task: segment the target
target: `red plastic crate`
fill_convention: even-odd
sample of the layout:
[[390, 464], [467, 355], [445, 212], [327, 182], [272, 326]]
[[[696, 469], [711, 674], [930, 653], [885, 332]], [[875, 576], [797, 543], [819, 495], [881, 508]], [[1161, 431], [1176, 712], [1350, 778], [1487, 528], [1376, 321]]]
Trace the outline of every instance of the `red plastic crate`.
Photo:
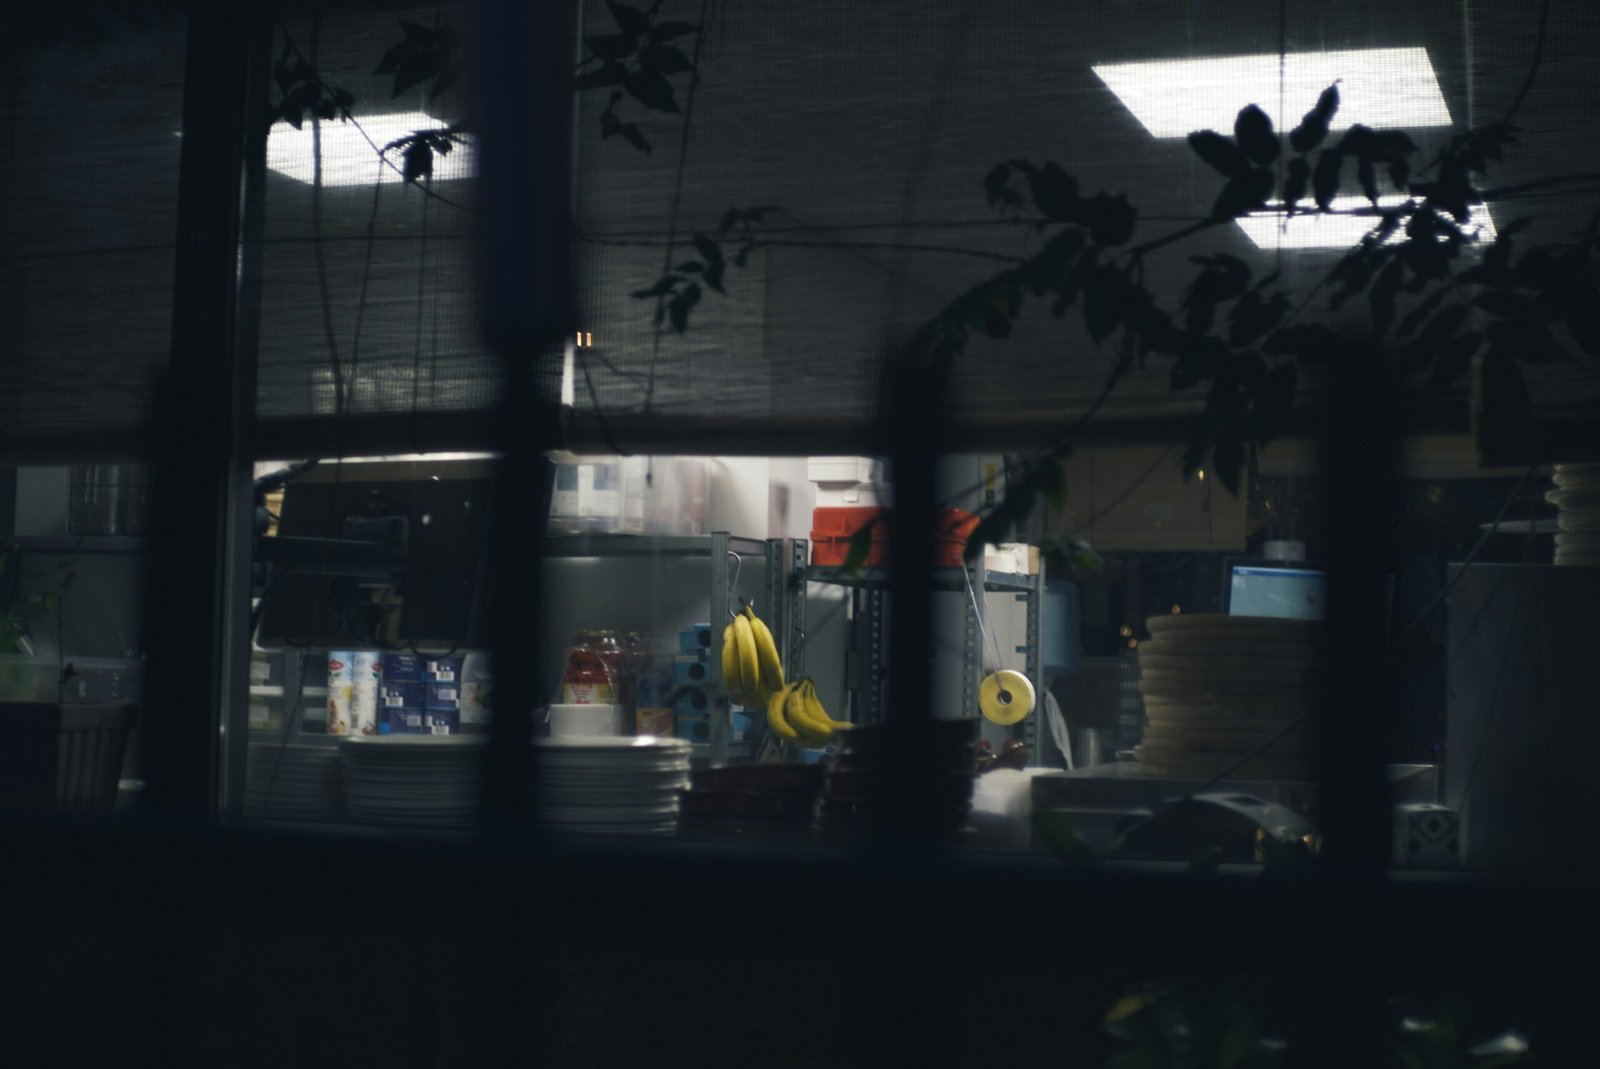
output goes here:
[[[867, 524], [877, 520], [873, 527], [870, 547], [864, 566], [886, 566], [889, 560], [889, 533], [884, 510], [876, 507], [823, 507], [814, 510], [812, 535], [812, 564], [827, 566], [842, 566], [848, 557], [851, 536]], [[966, 542], [980, 518], [961, 509], [947, 507], [941, 510], [936, 525], [935, 567], [960, 567]]]

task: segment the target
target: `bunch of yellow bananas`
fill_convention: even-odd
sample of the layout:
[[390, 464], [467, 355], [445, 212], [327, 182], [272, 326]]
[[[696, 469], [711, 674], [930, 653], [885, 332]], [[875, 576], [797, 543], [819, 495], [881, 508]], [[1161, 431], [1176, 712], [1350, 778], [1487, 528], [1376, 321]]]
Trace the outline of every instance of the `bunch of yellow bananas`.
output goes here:
[[747, 606], [725, 627], [722, 646], [722, 669], [724, 685], [731, 703], [764, 710], [768, 695], [782, 688], [784, 684], [782, 664], [772, 633], [765, 623]]
[[768, 726], [781, 738], [810, 748], [825, 745], [838, 729], [851, 727], [850, 722], [831, 719], [817, 695], [814, 684], [810, 676], [801, 680], [785, 684], [780, 690], [770, 695], [766, 707]]

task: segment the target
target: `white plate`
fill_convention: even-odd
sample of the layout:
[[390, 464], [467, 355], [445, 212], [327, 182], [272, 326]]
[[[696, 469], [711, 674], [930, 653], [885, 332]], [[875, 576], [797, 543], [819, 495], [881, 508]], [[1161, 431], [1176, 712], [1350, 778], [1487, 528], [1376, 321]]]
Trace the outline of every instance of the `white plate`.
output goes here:
[[535, 739], [532, 744], [535, 751], [575, 752], [593, 751], [597, 752], [676, 753], [687, 755], [693, 750], [689, 741], [669, 737], [643, 736], [576, 737], [572, 736]]
[[541, 821], [560, 823], [593, 824], [657, 823], [676, 816], [679, 807], [675, 804], [664, 806], [640, 807], [573, 808], [540, 806], [535, 808], [534, 814]]

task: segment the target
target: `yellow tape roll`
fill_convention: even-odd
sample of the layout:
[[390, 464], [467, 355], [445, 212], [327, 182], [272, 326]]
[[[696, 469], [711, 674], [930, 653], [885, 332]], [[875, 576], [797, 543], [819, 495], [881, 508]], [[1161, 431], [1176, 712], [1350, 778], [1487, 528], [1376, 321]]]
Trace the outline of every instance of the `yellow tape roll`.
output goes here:
[[1000, 725], [1012, 725], [1024, 719], [1034, 709], [1036, 698], [1034, 686], [1026, 676], [1015, 670], [1005, 669], [989, 675], [981, 682], [978, 696], [980, 711], [990, 721]]

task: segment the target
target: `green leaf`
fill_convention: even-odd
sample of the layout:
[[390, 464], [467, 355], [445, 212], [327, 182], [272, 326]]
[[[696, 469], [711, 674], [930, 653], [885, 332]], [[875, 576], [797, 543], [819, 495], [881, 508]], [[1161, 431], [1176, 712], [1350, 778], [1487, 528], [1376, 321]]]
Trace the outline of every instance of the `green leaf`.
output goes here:
[[689, 312], [700, 299], [701, 289], [698, 284], [690, 283], [682, 292], [677, 294], [668, 304], [669, 317], [674, 331], [681, 334], [685, 331]]
[[1296, 157], [1288, 162], [1283, 191], [1283, 199], [1287, 211], [1292, 213], [1297, 202], [1304, 197], [1308, 187], [1310, 172], [1309, 166], [1303, 157]]
[[1219, 194], [1212, 208], [1212, 218], [1220, 220], [1233, 218], [1262, 208], [1270, 197], [1274, 186], [1273, 174], [1264, 167], [1245, 173], [1231, 180]]
[[1213, 337], [1202, 337], [1194, 341], [1189, 348], [1178, 355], [1171, 372], [1171, 389], [1175, 391], [1186, 389], [1214, 377], [1222, 359], [1227, 355], [1227, 348], [1221, 340]]
[[1228, 437], [1217, 442], [1214, 447], [1212, 467], [1217, 478], [1233, 497], [1238, 497], [1245, 456], [1243, 442], [1236, 437]]
[[1394, 319], [1396, 299], [1403, 279], [1403, 267], [1400, 260], [1394, 258], [1380, 273], [1369, 294], [1369, 302], [1371, 309], [1375, 335], [1380, 337], [1387, 332]]
[[1052, 509], [1059, 510], [1064, 507], [1067, 497], [1067, 486], [1065, 468], [1055, 459], [1049, 459], [1036, 464], [1032, 476], [1035, 487]]
[[722, 248], [720, 243], [704, 234], [697, 233], [692, 236], [692, 241], [697, 251], [707, 264], [719, 263], [723, 262], [723, 255]]
[[1096, 343], [1101, 342], [1113, 332], [1121, 322], [1128, 285], [1126, 276], [1117, 268], [1109, 263], [1096, 269], [1089, 278], [1084, 290], [1084, 314], [1087, 327], [1091, 337]]
[[725, 293], [723, 286], [723, 279], [725, 264], [719, 261], [708, 266], [701, 277], [706, 285], [720, 293]]
[[[1033, 819], [1034, 831], [1043, 845], [1060, 859], [1076, 864], [1092, 864], [1098, 860], [1094, 851], [1079, 833], [1069, 815], [1060, 812], [1037, 811]], [[1106, 1026], [1109, 1031], [1124, 1038], [1131, 1038], [1145, 1031], [1145, 1025], [1133, 1023], [1144, 1014], [1140, 1011], [1108, 1020]]]
[[1091, 240], [1104, 247], [1112, 247], [1126, 243], [1133, 235], [1137, 219], [1137, 211], [1122, 194], [1114, 196], [1101, 193], [1090, 199], [1079, 201], [1075, 214], [1078, 222], [1089, 227]]
[[463, 62], [457, 61], [445, 67], [439, 74], [429, 92], [430, 101], [435, 100], [455, 85], [466, 67]]
[[1069, 222], [1074, 216], [1078, 198], [1078, 189], [1076, 181], [1054, 162], [1048, 162], [1029, 175], [1030, 192], [1037, 208], [1050, 219]]
[[624, 34], [590, 36], [585, 38], [585, 43], [594, 54], [603, 60], [616, 61], [632, 56], [637, 46], [635, 38]]
[[1373, 163], [1370, 157], [1363, 155], [1358, 161], [1358, 180], [1363, 192], [1374, 207], [1378, 205], [1378, 193]]
[[985, 176], [984, 183], [985, 195], [987, 204], [991, 207], [997, 207], [1006, 201], [1012, 167], [1008, 161], [993, 166]]
[[1330, 122], [1339, 105], [1339, 91], [1336, 83], [1322, 91], [1315, 106], [1303, 116], [1301, 123], [1290, 132], [1290, 145], [1295, 152], [1305, 154], [1320, 145], [1326, 136]]
[[659, 296], [673, 292], [678, 283], [683, 280], [671, 275], [667, 275], [648, 288], [635, 291], [631, 294], [635, 299], [640, 299]]
[[1273, 163], [1279, 155], [1280, 145], [1269, 118], [1261, 108], [1254, 104], [1249, 104], [1238, 113], [1235, 125], [1235, 137], [1239, 146], [1255, 165], [1265, 167]]
[[1426, 317], [1430, 315], [1448, 295], [1449, 291], [1441, 288], [1437, 290], [1409, 312], [1404, 318], [1397, 333], [1403, 337], [1412, 334]]
[[1203, 130], [1190, 133], [1187, 138], [1189, 146], [1205, 162], [1225, 177], [1237, 180], [1251, 171], [1250, 159], [1239, 146], [1229, 139], [1211, 130]]
[[626, 79], [627, 71], [621, 64], [613, 61], [606, 61], [599, 67], [581, 74], [574, 78], [572, 85], [575, 92], [596, 88], [622, 85]]
[[878, 521], [873, 521], [853, 532], [849, 538], [847, 554], [841, 570], [845, 576], [854, 576], [858, 574], [868, 558], [873, 543], [873, 528]]
[[409, 183], [431, 176], [432, 172], [434, 153], [425, 140], [419, 140], [411, 143], [404, 152], [403, 179]]
[[1343, 159], [1343, 155], [1334, 149], [1323, 150], [1320, 155], [1312, 177], [1314, 199], [1319, 209], [1327, 211], [1338, 189]]
[[1258, 441], [1264, 444], [1273, 440], [1280, 434], [1292, 409], [1296, 394], [1298, 378], [1298, 368], [1294, 363], [1284, 363], [1273, 367], [1264, 377], [1255, 394], [1255, 434]]
[[675, 113], [679, 111], [672, 85], [662, 75], [649, 71], [640, 70], [630, 72], [627, 76], [624, 85], [625, 90], [632, 96], [647, 107], [661, 112]]
[[705, 265], [699, 261], [686, 261], [675, 266], [673, 270], [683, 273], [698, 273], [704, 270]]
[[1523, 294], [1505, 291], [1489, 291], [1479, 295], [1474, 301], [1477, 306], [1494, 315], [1524, 326], [1548, 323], [1555, 318], [1552, 310], [1535, 299]]
[[639, 55], [639, 61], [642, 68], [663, 75], [669, 75], [693, 70], [693, 66], [688, 56], [677, 47], [668, 45], [652, 45], [642, 50]]
[[648, 33], [650, 27], [650, 19], [641, 10], [611, 0], [607, 0], [607, 4], [620, 30], [625, 34], [635, 37]]

